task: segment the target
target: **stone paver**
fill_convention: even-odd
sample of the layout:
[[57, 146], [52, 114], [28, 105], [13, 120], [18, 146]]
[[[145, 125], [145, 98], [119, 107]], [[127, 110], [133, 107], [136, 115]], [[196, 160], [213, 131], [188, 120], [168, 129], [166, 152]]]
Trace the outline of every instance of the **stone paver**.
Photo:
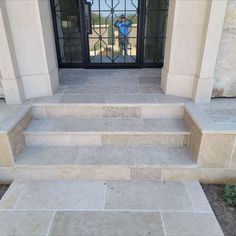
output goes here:
[[160, 236], [164, 235], [160, 213], [144, 212], [58, 212], [54, 219], [53, 226], [50, 231], [49, 236], [63, 236], [67, 235], [74, 236], [85, 236], [83, 235], [92, 236], [141, 236], [156, 235]]
[[103, 209], [104, 205], [104, 201], [105, 187], [104, 183], [100, 182], [92, 181], [54, 181], [38, 181], [34, 182], [29, 182], [26, 186], [22, 194], [21, 194], [13, 208], [16, 209], [65, 209], [84, 210], [88, 209], [93, 210], [99, 210]]
[[187, 212], [164, 212], [166, 213], [162, 213], [163, 217], [163, 220], [165, 227], [166, 236], [200, 236], [198, 235], [205, 236], [216, 236], [223, 235], [222, 231], [213, 213], [203, 213], [195, 212], [191, 213]]
[[32, 211], [28, 210], [26, 211], [0, 211], [0, 236], [46, 236], [48, 231], [49, 226], [54, 214], [52, 211]]
[[137, 210], [184, 210], [191, 211], [193, 208], [190, 200], [186, 192], [185, 188], [183, 184], [179, 182], [166, 182], [134, 181], [130, 182], [124, 181], [115, 181], [107, 183], [107, 187], [106, 200], [105, 209], [114, 210], [123, 210], [127, 209], [132, 210], [136, 209]]
[[185, 182], [184, 184], [189, 197], [190, 197], [192, 205], [193, 205], [194, 210], [198, 211], [202, 211], [211, 212], [211, 208], [209, 203], [206, 199], [206, 197], [201, 186], [199, 182]]

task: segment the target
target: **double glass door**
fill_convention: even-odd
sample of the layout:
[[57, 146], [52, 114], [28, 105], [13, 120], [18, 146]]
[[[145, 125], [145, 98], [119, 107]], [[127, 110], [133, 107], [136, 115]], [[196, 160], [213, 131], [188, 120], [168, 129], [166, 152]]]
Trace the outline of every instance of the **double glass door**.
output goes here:
[[168, 0], [51, 0], [52, 11], [59, 66], [62, 67], [126, 67], [161, 67], [163, 63], [165, 35], [166, 33], [166, 22], [168, 10]]

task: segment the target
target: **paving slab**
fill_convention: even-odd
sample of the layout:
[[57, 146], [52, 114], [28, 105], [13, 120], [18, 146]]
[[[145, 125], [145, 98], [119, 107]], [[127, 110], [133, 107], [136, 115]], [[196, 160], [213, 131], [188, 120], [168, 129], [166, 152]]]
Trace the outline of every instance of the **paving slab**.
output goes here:
[[166, 213], [162, 213], [163, 221], [165, 229], [166, 235], [167, 236], [200, 236], [198, 235], [205, 236], [222, 236], [224, 235], [213, 213], [208, 213], [190, 212], [192, 213], [186, 212], [164, 212]]
[[63, 236], [67, 235], [74, 236], [136, 236], [144, 236], [153, 235], [164, 236], [164, 232], [161, 219], [160, 213], [144, 212], [57, 212], [52, 225], [53, 225], [49, 233], [49, 236]]
[[47, 235], [50, 224], [54, 215], [55, 214], [51, 211], [29, 211], [31, 210], [23, 211], [5, 211], [1, 210], [0, 213], [0, 236], [42, 236]]
[[189, 211], [193, 210], [193, 207], [186, 191], [183, 183], [179, 182], [143, 181], [133, 181], [129, 182], [125, 181], [112, 181], [107, 184], [106, 200], [105, 209], [114, 210], [123, 210], [127, 209], [132, 210], [136, 209], [137, 210], [176, 210]]
[[15, 209], [65, 209], [84, 210], [88, 209], [92, 210], [100, 210], [104, 208], [104, 202], [105, 186], [103, 182], [90, 181], [32, 181], [25, 186], [24, 191], [20, 195], [13, 207]]

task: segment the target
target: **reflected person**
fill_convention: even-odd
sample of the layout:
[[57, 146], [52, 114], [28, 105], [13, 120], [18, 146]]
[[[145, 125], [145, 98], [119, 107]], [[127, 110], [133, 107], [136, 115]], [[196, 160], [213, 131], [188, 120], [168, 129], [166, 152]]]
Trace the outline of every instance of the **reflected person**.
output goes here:
[[127, 19], [127, 17], [126, 16], [122, 14], [119, 18], [114, 24], [114, 28], [117, 28], [119, 33], [119, 41], [120, 55], [123, 55], [123, 51], [124, 51], [124, 55], [128, 55], [128, 51], [129, 37], [129, 30], [132, 24], [131, 20]]

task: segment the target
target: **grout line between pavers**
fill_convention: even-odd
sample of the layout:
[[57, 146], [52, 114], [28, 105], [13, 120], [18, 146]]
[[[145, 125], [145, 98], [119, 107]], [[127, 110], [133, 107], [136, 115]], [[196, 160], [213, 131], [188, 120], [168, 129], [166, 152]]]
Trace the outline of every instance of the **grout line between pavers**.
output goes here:
[[50, 222], [48, 228], [46, 235], [47, 236], [49, 235], [50, 231], [51, 227], [52, 228], [54, 217], [55, 219], [56, 211], [53, 211], [53, 214]]
[[189, 195], [188, 189], [184, 181], [183, 184], [188, 197], [192, 206], [194, 213], [196, 209], [195, 206], [195, 204], [194, 204], [192, 199], [191, 198], [190, 193]]
[[162, 211], [160, 211], [160, 215], [163, 229], [164, 233], [165, 236], [166, 236], [166, 231], [163, 217]]
[[29, 181], [26, 181], [25, 187], [24, 188], [19, 195], [12, 207], [12, 211], [14, 209], [15, 211], [16, 208], [15, 207], [17, 204], [19, 200], [22, 196], [23, 194], [26, 190], [26, 188], [29, 183]]
[[104, 198], [103, 211], [105, 211], [106, 201], [106, 200], [107, 186], [108, 182], [105, 182], [104, 185]]
[[82, 209], [74, 209], [68, 208], [70, 209], [65, 208], [61, 209], [56, 209], [56, 208], [54, 209], [0, 209], [0, 212], [23, 212], [29, 211], [29, 210], [33, 212], [44, 211], [49, 212], [53, 211], [60, 212], [68, 211], [69, 212], [102, 212], [100, 211], [107, 212], [145, 212], [156, 213], [154, 212], [161, 213], [159, 212], [166, 213], [189, 213], [196, 214], [194, 213], [201, 214], [214, 214], [213, 212], [205, 211], [201, 211], [183, 210], [172, 210], [154, 209], [155, 210], [145, 209], [140, 210], [132, 209], [97, 209], [86, 209], [88, 208]]
[[228, 168], [232, 167], [231, 166], [232, 161], [234, 152], [236, 149], [236, 139], [235, 137], [234, 141], [230, 156], [229, 165], [228, 163]]
[[77, 159], [79, 156], [78, 157], [79, 149], [80, 149], [79, 145], [77, 145], [75, 146], [74, 157], [74, 164], [72, 165], [76, 165], [77, 161]]

